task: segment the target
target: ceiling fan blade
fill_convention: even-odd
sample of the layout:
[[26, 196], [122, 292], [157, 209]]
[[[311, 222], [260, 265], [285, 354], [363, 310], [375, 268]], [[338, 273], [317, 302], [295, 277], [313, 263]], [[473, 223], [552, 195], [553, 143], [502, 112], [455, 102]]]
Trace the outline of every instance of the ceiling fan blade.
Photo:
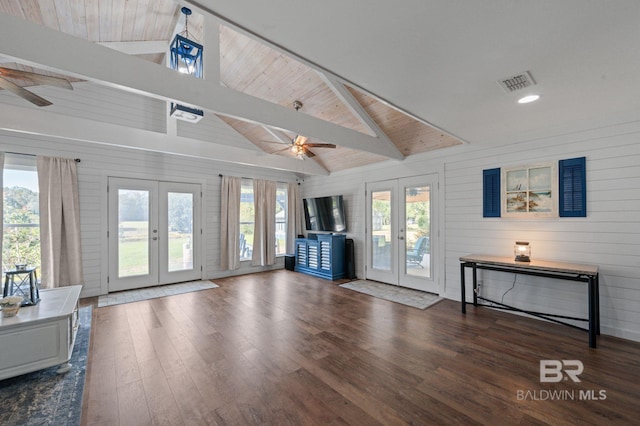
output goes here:
[[322, 143], [308, 143], [310, 144], [305, 144], [305, 146], [309, 147], [328, 148], [336, 148], [336, 145], [334, 144]]
[[282, 143], [284, 142], [273, 141], [261, 140], [260, 143], [265, 143], [276, 144], [278, 145], [290, 147], [291, 145], [292, 144]]
[[[308, 149], [305, 148], [305, 154], [308, 158], [312, 158], [316, 156], [313, 152]], [[306, 146], [308, 146], [307, 144]]]
[[285, 148], [271, 152], [272, 154], [279, 153], [287, 151], [291, 150], [290, 149], [290, 147], [287, 147]]
[[31, 72], [12, 69], [8, 68], [0, 67], [0, 76], [22, 80], [28, 80], [32, 81], [36, 84], [43, 85], [47, 85], [59, 87], [71, 90], [73, 90], [73, 87], [67, 79], [59, 77], [48, 76]]
[[45, 106], [52, 105], [52, 103], [45, 99], [15, 84], [1, 77], [0, 78], [0, 87], [10, 91], [28, 101], [38, 106]]

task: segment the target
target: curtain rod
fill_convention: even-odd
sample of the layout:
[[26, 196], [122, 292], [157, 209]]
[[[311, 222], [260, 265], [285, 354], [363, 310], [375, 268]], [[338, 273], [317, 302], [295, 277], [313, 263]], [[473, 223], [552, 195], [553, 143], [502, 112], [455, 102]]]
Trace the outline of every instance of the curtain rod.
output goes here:
[[[242, 179], [251, 179], [253, 178], [243, 177], [239, 177]], [[221, 177], [225, 176], [223, 174], [219, 174], [219, 177], [223, 178]], [[233, 176], [236, 177], [238, 176]]]
[[[250, 179], [252, 180], [257, 178], [243, 177], [239, 177], [242, 179]], [[275, 181], [278, 183], [290, 183], [292, 182], [286, 181]], [[221, 179], [224, 175], [223, 174], [219, 174], [219, 176]], [[298, 183], [299, 186], [300, 184], [300, 182], [296, 182]], [[295, 180], [298, 181], [298, 179]]]
[[[20, 155], [36, 157], [38, 155], [34, 154], [29, 154], [16, 152], [12, 152], [4, 151], [5, 154], [9, 154]], [[76, 158], [73, 160], [77, 163], [80, 163], [82, 159]]]

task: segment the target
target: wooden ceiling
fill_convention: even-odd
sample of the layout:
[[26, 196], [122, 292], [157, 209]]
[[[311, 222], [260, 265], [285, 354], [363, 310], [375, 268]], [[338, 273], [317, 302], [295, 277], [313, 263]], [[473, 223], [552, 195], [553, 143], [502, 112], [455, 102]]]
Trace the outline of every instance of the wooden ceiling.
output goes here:
[[[225, 25], [220, 25], [220, 83], [237, 91], [283, 106], [293, 108], [293, 101], [301, 101], [303, 106], [298, 112], [373, 136], [381, 130], [405, 157], [461, 144], [461, 141], [410, 116], [399, 111], [372, 95], [353, 87], [335, 87], [343, 83], [330, 82], [323, 73], [255, 38], [250, 37]], [[87, 0], [49, 1], [25, 0], [3, 0], [0, 4], [0, 13], [15, 16], [89, 41], [102, 43], [143, 41], [166, 41], [167, 45], [177, 30], [183, 30], [181, 5], [171, 0], [113, 0], [109, 1]], [[264, 151], [276, 155], [292, 155], [284, 143], [296, 136], [295, 129], [267, 129], [257, 124], [220, 116], [227, 124]], [[316, 161], [330, 172], [371, 164], [385, 160], [384, 156], [338, 146], [334, 149], [313, 147], [314, 158], [305, 161]], [[189, 32], [194, 39], [202, 40], [203, 17], [194, 13], [189, 19]], [[160, 64], [164, 63], [164, 53], [149, 53], [141, 55], [144, 59]], [[5, 66], [29, 70], [19, 64], [2, 64]], [[310, 138], [308, 143], [334, 143]], [[367, 124], [367, 117], [361, 117], [365, 112], [374, 123], [373, 127]]]

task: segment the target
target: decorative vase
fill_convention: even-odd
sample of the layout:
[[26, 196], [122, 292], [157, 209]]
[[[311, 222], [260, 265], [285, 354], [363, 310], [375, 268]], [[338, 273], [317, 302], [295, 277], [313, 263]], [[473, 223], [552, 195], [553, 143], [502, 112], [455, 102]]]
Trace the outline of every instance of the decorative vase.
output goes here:
[[22, 304], [23, 298], [19, 296], [9, 296], [0, 299], [0, 306], [2, 310], [2, 317], [11, 317], [15, 316], [18, 312]]
[[16, 316], [21, 306], [19, 304], [17, 305], [6, 305], [2, 307], [2, 316], [6, 318], [7, 317], [11, 317]]

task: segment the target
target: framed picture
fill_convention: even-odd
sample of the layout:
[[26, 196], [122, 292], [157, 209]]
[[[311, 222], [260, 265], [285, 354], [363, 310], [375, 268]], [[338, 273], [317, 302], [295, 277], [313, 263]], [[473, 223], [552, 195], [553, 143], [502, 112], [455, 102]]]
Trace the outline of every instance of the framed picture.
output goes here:
[[555, 162], [538, 164], [523, 166], [502, 169], [501, 183], [502, 217], [558, 217], [557, 175]]

